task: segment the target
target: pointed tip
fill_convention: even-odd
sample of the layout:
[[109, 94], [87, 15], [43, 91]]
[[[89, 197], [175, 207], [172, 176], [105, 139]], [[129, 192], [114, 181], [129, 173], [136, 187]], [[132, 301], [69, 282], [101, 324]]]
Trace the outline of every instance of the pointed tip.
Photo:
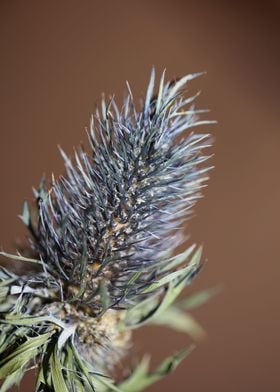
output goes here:
[[145, 101], [144, 111], [145, 115], [147, 115], [150, 103], [154, 92], [155, 76], [155, 69], [156, 68], [152, 67], [150, 78], [147, 90]]

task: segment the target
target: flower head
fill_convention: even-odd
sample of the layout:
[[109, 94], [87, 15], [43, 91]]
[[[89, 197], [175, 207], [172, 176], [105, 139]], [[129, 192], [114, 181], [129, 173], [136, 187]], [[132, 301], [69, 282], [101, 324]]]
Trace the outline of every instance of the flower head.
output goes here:
[[[191, 216], [194, 204], [201, 196], [201, 191], [208, 176], [209, 167], [202, 165], [210, 157], [204, 154], [204, 149], [210, 145], [209, 134], [193, 133], [193, 128], [212, 122], [200, 120], [193, 104], [195, 97], [185, 98], [183, 92], [185, 85], [200, 74], [188, 75], [173, 82], [165, 82], [165, 73], [161, 78], [158, 90], [155, 94], [155, 73], [153, 69], [145, 98], [140, 104], [135, 103], [130, 86], [122, 107], [118, 107], [114, 99], [102, 100], [101, 107], [92, 118], [88, 134], [89, 152], [82, 147], [75, 152], [73, 161], [61, 150], [66, 170], [65, 176], [53, 180], [49, 191], [44, 182], [35, 193], [37, 210], [35, 219], [26, 203], [22, 218], [32, 234], [32, 246], [43, 269], [41, 273], [19, 277], [3, 270], [2, 279], [6, 288], [3, 299], [7, 304], [3, 315], [5, 334], [9, 333], [13, 338], [10, 346], [2, 348], [4, 355], [3, 364], [10, 362], [9, 355], [31, 341], [35, 342], [34, 357], [36, 363], [45, 373], [39, 384], [37, 391], [50, 387], [56, 388], [57, 381], [63, 382], [68, 389], [76, 391], [79, 382], [91, 391], [96, 381], [105, 383], [96, 373], [94, 382], [90, 372], [86, 373], [84, 361], [96, 371], [111, 371], [130, 346], [131, 329], [140, 326], [168, 307], [200, 268], [199, 252], [190, 247], [183, 255], [173, 256], [175, 249], [183, 240], [182, 223]], [[75, 374], [83, 374], [80, 381], [74, 381], [66, 371], [70, 367]], [[21, 324], [22, 335], [18, 335], [16, 331]], [[192, 256], [191, 263], [187, 265], [183, 262]], [[56, 374], [58, 365], [65, 369]], [[11, 313], [15, 316], [12, 322], [8, 321]], [[31, 360], [27, 357], [24, 366]]]
[[[50, 270], [52, 274], [66, 282], [71, 291], [65, 293], [66, 299], [73, 294], [71, 290], [76, 286], [80, 291], [80, 299], [100, 309], [99, 293], [100, 285], [105, 282], [112, 307], [127, 306], [131, 297], [153, 280], [162, 275], [161, 268], [168, 261], [169, 255], [183, 239], [180, 230], [183, 221], [190, 216], [194, 204], [201, 195], [200, 191], [207, 177], [208, 168], [200, 167], [201, 163], [209, 158], [200, 152], [209, 145], [209, 135], [189, 132], [183, 137], [182, 133], [204, 123], [198, 119], [195, 109], [185, 107], [193, 101], [194, 97], [185, 99], [179, 90], [190, 80], [199, 75], [189, 75], [174, 83], [165, 83], [163, 74], [158, 94], [154, 96], [154, 81], [155, 76], [153, 70], [145, 100], [141, 110], [137, 111], [130, 90], [122, 108], [118, 108], [112, 97], [107, 104], [103, 99], [100, 114], [98, 109], [92, 120], [89, 133], [90, 153], [80, 147], [73, 162], [62, 152], [66, 169], [66, 175], [53, 181], [52, 188], [41, 197], [42, 192], [38, 193], [38, 221], [34, 243], [34, 247]], [[129, 282], [136, 273], [140, 274], [133, 282], [133, 286], [129, 287]]]

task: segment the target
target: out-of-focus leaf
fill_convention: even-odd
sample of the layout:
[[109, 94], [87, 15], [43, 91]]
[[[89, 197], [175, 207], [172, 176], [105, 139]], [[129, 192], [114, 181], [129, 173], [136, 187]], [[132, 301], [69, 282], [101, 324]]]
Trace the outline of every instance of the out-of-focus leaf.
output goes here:
[[143, 292], [144, 294], [152, 292], [162, 287], [167, 285], [169, 283], [178, 278], [181, 278], [190, 270], [191, 266], [186, 266], [186, 267], [179, 270], [173, 272], [167, 275], [155, 282], [154, 282], [143, 290]]
[[106, 281], [103, 279], [100, 284], [99, 291], [101, 304], [102, 306], [102, 313], [104, 313], [110, 306], [110, 296], [108, 290]]
[[140, 385], [141, 381], [142, 380], [146, 377], [149, 371], [150, 360], [149, 356], [144, 356], [140, 362], [135, 368], [129, 377], [119, 385], [119, 386], [123, 392], [133, 391], [133, 388], [135, 388], [135, 386]]
[[125, 318], [118, 326], [122, 330], [126, 328], [134, 325], [144, 321], [155, 312], [156, 309], [159, 305], [159, 301], [158, 297], [154, 296], [153, 297], [149, 297], [145, 299], [141, 302], [130, 308], [126, 311]]
[[[104, 385], [107, 389], [109, 391], [119, 392], [123, 392], [123, 390], [118, 388], [118, 386], [114, 385], [108, 378], [95, 375], [94, 378], [94, 380], [96, 380], [100, 383]], [[100, 388], [98, 388], [97, 391], [99, 392], [100, 390]]]
[[186, 333], [193, 339], [197, 341], [203, 339], [206, 335], [205, 331], [195, 319], [189, 314], [183, 311], [174, 305], [169, 307], [163, 312], [156, 317], [152, 319], [150, 323], [153, 325], [159, 325], [169, 327], [177, 331]]
[[162, 269], [163, 272], [174, 269], [176, 267], [182, 263], [187, 261], [190, 256], [193, 252], [196, 247], [196, 244], [194, 244], [188, 248], [183, 252], [171, 258], [165, 263], [164, 262], [164, 266]]
[[129, 378], [119, 385], [119, 386], [123, 392], [139, 392], [144, 390], [156, 382], [160, 380], [173, 371], [189, 353], [193, 350], [194, 346], [192, 346], [185, 350], [179, 352], [174, 355], [167, 358], [161, 364], [154, 372], [148, 373], [149, 361], [147, 358], [144, 358]]
[[213, 288], [205, 290], [195, 293], [179, 302], [178, 301], [178, 306], [182, 308], [187, 310], [191, 310], [200, 306], [207, 302], [211, 299], [221, 291], [221, 287], [215, 287], [217, 288]]

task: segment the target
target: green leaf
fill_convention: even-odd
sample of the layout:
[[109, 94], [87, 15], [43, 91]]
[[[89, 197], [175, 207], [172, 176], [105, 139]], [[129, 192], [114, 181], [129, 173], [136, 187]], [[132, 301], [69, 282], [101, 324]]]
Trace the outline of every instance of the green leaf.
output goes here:
[[190, 256], [193, 252], [196, 247], [196, 244], [194, 244], [188, 248], [183, 252], [171, 258], [166, 262], [165, 261], [164, 266], [162, 269], [163, 272], [170, 270], [171, 270], [176, 267], [182, 263], [187, 261]]
[[39, 392], [40, 390], [41, 384], [45, 385], [46, 383], [44, 375], [44, 371], [42, 366], [40, 366], [37, 376], [35, 388], [35, 392]]
[[[164, 276], [164, 277], [153, 283], [151, 285], [144, 289], [143, 293], [145, 293], [153, 291], [177, 279], [179, 279], [183, 276], [189, 273], [194, 271], [195, 269], [199, 267], [201, 257], [202, 253], [202, 247], [198, 247], [195, 253], [194, 253], [190, 262], [188, 265], [176, 271], [170, 273]], [[181, 254], [177, 256], [174, 260], [176, 263], [181, 264], [183, 260], [184, 260], [189, 256], [185, 256], [188, 255], [192, 252], [193, 248], [194, 247], [191, 247]]]
[[38, 352], [38, 348], [45, 344], [54, 332], [49, 332], [34, 338], [29, 338], [26, 342], [21, 345], [9, 355], [3, 359], [0, 363], [0, 379], [6, 378], [8, 376], [20, 370], [20, 369], [24, 372], [23, 368], [28, 365], [31, 359], [32, 359], [36, 356]]
[[18, 277], [18, 276], [9, 271], [2, 266], [0, 266], [0, 281], [5, 281], [11, 279], [9, 278], [13, 278], [17, 279]]
[[86, 270], [86, 267], [88, 263], [88, 254], [87, 245], [86, 241], [84, 241], [83, 250], [82, 256], [80, 262], [80, 279], [82, 282], [84, 274]]
[[92, 392], [95, 392], [95, 388], [93, 383], [92, 378], [90, 374], [90, 371], [84, 360], [81, 358], [74, 344], [72, 342], [71, 347], [73, 352], [77, 365], [80, 370], [81, 374], [84, 376], [88, 383], [90, 387]]
[[25, 257], [19, 254], [17, 255], [10, 254], [2, 251], [1, 250], [0, 255], [5, 257], [8, 258], [15, 260], [24, 261], [33, 263], [42, 265], [43, 264], [42, 261], [30, 258]]
[[57, 325], [62, 328], [65, 329], [67, 328], [66, 324], [65, 324], [59, 319], [55, 317], [51, 316], [24, 316], [20, 313], [15, 315], [14, 314], [7, 316], [5, 320], [1, 320], [0, 323], [6, 324], [17, 325], [23, 325], [30, 326], [38, 324], [51, 323]]
[[16, 384], [19, 385], [20, 382], [24, 374], [24, 370], [23, 372], [22, 369], [19, 370], [7, 376], [3, 383], [2, 384], [0, 390], [0, 392], [5, 392], [9, 391], [12, 386]]
[[177, 331], [187, 333], [193, 339], [197, 341], [202, 340], [206, 335], [205, 331], [199, 324], [190, 314], [186, 313], [181, 310], [175, 305], [168, 307], [165, 311], [158, 315], [149, 322], [153, 325], [157, 325], [169, 327]]
[[26, 327], [21, 327], [17, 328], [14, 332], [13, 328], [9, 325], [1, 325], [0, 346], [0, 354], [1, 354], [9, 347], [10, 347], [18, 340], [26, 337], [27, 331]]
[[150, 376], [149, 385], [154, 382], [159, 380], [165, 376], [173, 372], [186, 357], [194, 350], [195, 346], [191, 345], [188, 349], [184, 349], [165, 359], [156, 370], [156, 371], [151, 374]]
[[[184, 272], [181, 274], [176, 274], [170, 282], [164, 295], [160, 302], [156, 301], [154, 307], [151, 306], [156, 297], [152, 297], [128, 309], [126, 313], [125, 319], [122, 325], [119, 325], [122, 329], [124, 324], [127, 327], [132, 329], [137, 328], [154, 320], [170, 306], [176, 299], [182, 291], [192, 279], [193, 274], [197, 269], [199, 265], [202, 251], [201, 247], [199, 247], [194, 254], [189, 265], [178, 272]], [[137, 314], [141, 316], [141, 319], [137, 318]]]
[[137, 328], [138, 324], [138, 323], [142, 323], [153, 314], [159, 305], [159, 300], [158, 296], [150, 296], [145, 299], [141, 302], [131, 307], [126, 311], [124, 320], [118, 324], [118, 329], [123, 330], [128, 327], [130, 328], [134, 326]]
[[0, 361], [0, 366], [1, 366], [9, 361], [15, 357], [16, 357], [29, 351], [30, 350], [34, 350], [46, 343], [47, 340], [52, 336], [55, 331], [52, 331], [38, 336], [30, 338], [21, 345], [9, 355], [7, 357]]
[[149, 371], [150, 360], [149, 356], [144, 356], [140, 362], [136, 367], [128, 378], [119, 385], [119, 386], [123, 392], [136, 390], [135, 389], [135, 387], [138, 386], [147, 375]]
[[198, 292], [184, 299], [178, 303], [178, 306], [184, 308], [182, 309], [191, 310], [200, 306], [207, 302], [211, 299], [216, 295], [221, 292], [221, 287], [215, 287], [217, 288], [213, 288]]
[[22, 370], [21, 369], [18, 371], [13, 373], [6, 377], [6, 378], [2, 384], [0, 390], [0, 392], [4, 392], [9, 391], [12, 386], [15, 385], [19, 385], [20, 382], [24, 374]]
[[103, 279], [100, 283], [99, 289], [100, 299], [102, 307], [102, 312], [100, 316], [110, 307], [111, 300], [110, 302], [110, 297], [105, 279]]
[[32, 358], [36, 355], [37, 351], [37, 349], [33, 349], [26, 352], [24, 352], [19, 355], [18, 356], [11, 359], [4, 365], [0, 368], [0, 379], [3, 379], [15, 372], [19, 371], [21, 368], [24, 373], [23, 367], [27, 366], [27, 365]]
[[66, 378], [67, 384], [70, 390], [70, 391], [81, 392], [85, 392], [86, 390], [80, 378], [80, 376], [77, 371], [74, 367], [74, 357], [72, 349], [69, 343], [66, 347], [66, 355], [64, 363], [64, 369], [66, 373], [67, 377]]
[[133, 285], [134, 282], [142, 275], [143, 271], [141, 270], [139, 271], [138, 271], [132, 275], [132, 276], [129, 280], [127, 285], [129, 286]]
[[151, 373], [148, 372], [149, 363], [149, 359], [147, 357], [142, 360], [138, 366], [134, 371], [130, 377], [119, 385], [119, 386], [123, 392], [139, 392], [144, 390], [167, 375], [174, 371], [184, 358], [193, 350], [194, 346], [192, 346], [189, 348], [181, 351], [172, 356], [165, 359], [155, 371]]
[[[123, 392], [123, 390], [118, 388], [119, 387], [115, 385], [109, 380], [105, 377], [95, 375], [94, 378], [94, 380], [96, 380], [102, 384], [109, 389], [107, 389], [108, 391]], [[98, 392], [99, 392], [100, 388], [97, 388]]]
[[62, 371], [62, 366], [58, 356], [56, 348], [54, 348], [54, 350], [51, 356], [50, 360], [50, 364], [51, 374], [54, 390], [56, 392], [68, 392], [67, 386], [66, 386], [64, 378]]

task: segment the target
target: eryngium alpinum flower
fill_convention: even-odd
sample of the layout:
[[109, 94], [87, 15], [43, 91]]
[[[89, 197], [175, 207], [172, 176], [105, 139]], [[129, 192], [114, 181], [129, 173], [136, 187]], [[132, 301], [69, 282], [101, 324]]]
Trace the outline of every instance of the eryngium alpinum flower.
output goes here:
[[170, 371], [186, 353], [181, 352], [163, 362], [155, 374], [149, 372], [146, 358], [133, 372], [118, 383], [114, 382], [115, 367], [131, 346], [131, 330], [148, 323], [166, 324], [196, 335], [201, 330], [191, 331], [188, 316], [181, 311], [185, 304], [172, 304], [184, 287], [189, 284], [200, 268], [201, 248], [191, 247], [181, 254], [174, 257], [174, 250], [183, 242], [182, 223], [191, 216], [194, 204], [200, 197], [209, 168], [202, 165], [209, 157], [202, 152], [209, 146], [209, 134], [194, 133], [192, 129], [212, 122], [199, 119], [193, 104], [195, 97], [185, 98], [182, 93], [185, 85], [200, 74], [188, 75], [180, 79], [165, 83], [163, 74], [160, 81], [158, 92], [154, 92], [155, 74], [153, 69], [145, 99], [136, 105], [129, 87], [123, 106], [119, 108], [114, 99], [102, 100], [101, 107], [92, 118], [88, 133], [89, 153], [82, 147], [76, 151], [72, 160], [61, 150], [67, 173], [58, 179], [53, 179], [48, 191], [43, 180], [35, 194], [37, 207], [31, 209], [25, 202], [22, 219], [30, 230], [32, 248], [37, 256], [33, 259], [3, 254], [23, 261], [37, 263], [39, 270], [20, 276], [1, 268], [1, 293], [0, 378], [5, 379], [1, 392], [20, 379], [29, 367], [38, 367], [36, 391], [140, 391]]

